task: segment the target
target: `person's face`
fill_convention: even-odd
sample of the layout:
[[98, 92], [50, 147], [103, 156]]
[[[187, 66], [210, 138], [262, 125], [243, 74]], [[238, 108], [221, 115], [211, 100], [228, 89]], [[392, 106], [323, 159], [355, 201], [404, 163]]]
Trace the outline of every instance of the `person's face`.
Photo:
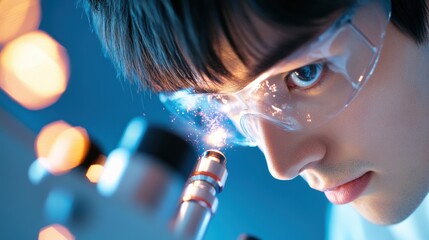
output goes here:
[[[400, 33], [393, 25], [389, 24], [383, 49], [377, 66], [373, 74], [361, 91], [345, 110], [327, 123], [317, 128], [305, 131], [288, 132], [267, 121], [260, 121], [262, 143], [258, 145], [265, 155], [270, 173], [277, 179], [288, 180], [299, 175], [305, 179], [311, 188], [324, 192], [330, 201], [337, 204], [351, 203], [355, 209], [370, 221], [381, 224], [389, 224], [399, 222], [413, 212], [427, 194], [429, 189], [429, 132], [429, 75], [427, 64], [429, 57], [428, 47], [417, 46], [414, 41]], [[228, 69], [237, 69], [236, 61], [226, 61]]]
[[303, 132], [286, 132], [269, 123], [262, 123], [264, 141], [260, 148], [264, 152], [271, 174], [278, 179], [291, 179], [298, 175], [302, 176], [312, 188], [322, 191], [330, 189], [326, 194], [330, 201], [341, 204], [349, 202], [367, 219], [376, 223], [385, 224], [395, 223], [405, 218], [417, 207], [428, 192], [429, 186], [429, 127], [429, 90], [429, 70], [427, 66], [429, 51], [427, 47], [419, 47], [410, 39], [406, 37], [390, 24], [388, 28], [383, 50], [374, 73], [358, 95], [345, 110], [332, 120], [319, 128]]

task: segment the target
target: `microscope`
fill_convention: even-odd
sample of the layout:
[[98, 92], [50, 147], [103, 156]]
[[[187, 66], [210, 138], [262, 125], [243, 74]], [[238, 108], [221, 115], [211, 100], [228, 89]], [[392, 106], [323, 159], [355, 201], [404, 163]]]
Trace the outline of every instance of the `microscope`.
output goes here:
[[[65, 174], [57, 175], [53, 174], [37, 160], [31, 165], [29, 173], [30, 179], [46, 196], [44, 208], [44, 219], [46, 227], [41, 230], [39, 237], [52, 228], [57, 232], [63, 232], [62, 237], [68, 234], [78, 239], [160, 239], [203, 239], [207, 228], [218, 207], [218, 195], [223, 189], [227, 180], [226, 157], [221, 151], [213, 149], [207, 150], [198, 156], [194, 146], [177, 134], [164, 128], [148, 123], [142, 116], [130, 120], [117, 147], [106, 156], [93, 140], [89, 140], [85, 155], [79, 165]], [[99, 178], [88, 182], [88, 173], [93, 165], [102, 165]]]

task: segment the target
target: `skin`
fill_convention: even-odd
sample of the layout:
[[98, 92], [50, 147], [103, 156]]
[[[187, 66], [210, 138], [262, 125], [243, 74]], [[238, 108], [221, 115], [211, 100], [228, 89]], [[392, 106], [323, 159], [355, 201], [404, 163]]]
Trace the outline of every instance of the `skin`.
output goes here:
[[[361, 195], [350, 204], [369, 221], [379, 224], [392, 224], [403, 220], [415, 210], [429, 191], [429, 123], [429, 69], [427, 65], [429, 61], [429, 48], [425, 45], [418, 46], [415, 42], [389, 23], [384, 46], [377, 66], [372, 76], [360, 92], [347, 108], [331, 120], [320, 127], [302, 132], [287, 132], [268, 122], [261, 122], [262, 143], [259, 147], [264, 152], [269, 170], [273, 177], [282, 180], [289, 180], [299, 176], [303, 177], [311, 188], [322, 191], [356, 179], [366, 173], [371, 172], [370, 182]], [[230, 69], [241, 69], [240, 62], [229, 55], [227, 46], [225, 64]], [[227, 91], [231, 89], [227, 83], [219, 91]], [[271, 32], [263, 33], [267, 36], [276, 35]]]
[[351, 203], [358, 212], [370, 221], [380, 224], [392, 224], [401, 221], [412, 213], [427, 194], [429, 189], [429, 149], [427, 145], [429, 141], [429, 109], [427, 105], [429, 101], [429, 72], [426, 64], [429, 59], [429, 49], [425, 46], [418, 46], [409, 38], [405, 36], [394, 27], [389, 25], [383, 50], [376, 70], [362, 90], [346, 109], [329, 122], [318, 128], [301, 133], [294, 133], [279, 131], [278, 127], [266, 122], [261, 124], [264, 140], [261, 149], [265, 154], [270, 173], [277, 179], [286, 180], [301, 175], [311, 187], [320, 191], [355, 179], [367, 172], [371, 172], [372, 176], [369, 184], [363, 193]]

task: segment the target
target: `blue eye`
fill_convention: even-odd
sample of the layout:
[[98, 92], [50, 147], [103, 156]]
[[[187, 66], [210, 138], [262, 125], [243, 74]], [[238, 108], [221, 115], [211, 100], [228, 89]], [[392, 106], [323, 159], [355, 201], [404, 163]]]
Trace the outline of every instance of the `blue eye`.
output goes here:
[[284, 80], [289, 88], [292, 89], [306, 89], [311, 87], [318, 83], [322, 75], [324, 68], [325, 67], [323, 63], [314, 63], [294, 70], [288, 73], [284, 78]]

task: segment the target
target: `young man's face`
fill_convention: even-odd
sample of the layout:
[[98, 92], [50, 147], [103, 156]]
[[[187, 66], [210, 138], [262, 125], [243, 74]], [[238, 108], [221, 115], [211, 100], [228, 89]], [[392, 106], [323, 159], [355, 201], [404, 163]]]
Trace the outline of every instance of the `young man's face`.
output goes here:
[[[429, 60], [429, 51], [427, 47], [417, 46], [414, 41], [398, 31], [393, 25], [389, 23], [383, 49], [377, 66], [373, 74], [361, 91], [345, 110], [320, 127], [304, 131], [288, 132], [267, 121], [260, 121], [261, 143], [260, 148], [265, 154], [269, 170], [274, 177], [283, 180], [291, 179], [299, 175], [305, 179], [311, 188], [324, 192], [330, 201], [338, 204], [351, 203], [364, 217], [373, 222], [383, 224], [391, 224], [402, 220], [415, 210], [429, 190], [429, 113], [429, 69], [426, 64]], [[241, 67], [234, 58], [228, 57], [226, 61], [227, 69], [240, 71]], [[265, 36], [273, 36], [268, 31]], [[227, 83], [224, 91], [228, 91]]]
[[429, 106], [429, 69], [427, 65], [429, 58], [429, 49], [425, 46], [418, 47], [411, 39], [406, 37], [391, 24], [389, 24], [384, 46], [377, 66], [372, 76], [357, 96], [346, 109], [329, 122], [316, 129], [303, 132], [286, 132], [267, 122], [262, 124], [264, 141], [260, 148], [265, 154], [270, 172], [277, 179], [291, 179], [298, 175], [302, 176], [312, 188], [321, 191], [331, 189], [326, 194], [329, 200], [335, 203], [351, 203], [359, 213], [371, 221], [382, 224], [391, 224], [402, 220], [415, 210], [429, 190]]

